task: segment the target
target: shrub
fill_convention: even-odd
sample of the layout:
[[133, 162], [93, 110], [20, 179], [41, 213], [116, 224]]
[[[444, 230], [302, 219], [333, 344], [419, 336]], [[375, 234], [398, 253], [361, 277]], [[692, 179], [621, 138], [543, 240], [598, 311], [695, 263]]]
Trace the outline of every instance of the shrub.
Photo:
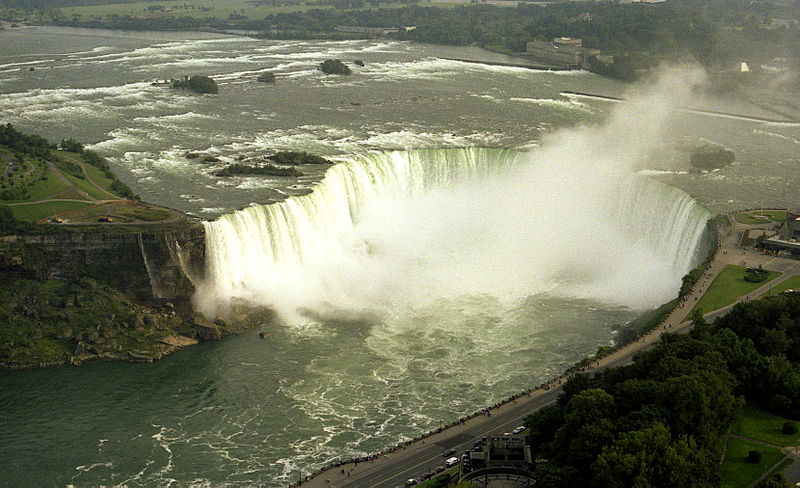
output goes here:
[[782, 433], [785, 435], [793, 435], [797, 433], [798, 431], [798, 427], [796, 422], [788, 421], [783, 423], [782, 429]]
[[218, 94], [218, 86], [214, 80], [207, 76], [194, 75], [190, 77], [185, 77], [181, 80], [173, 80], [172, 85], [173, 88], [188, 89], [197, 93], [206, 94]]
[[258, 76], [257, 81], [267, 83], [275, 83], [276, 79], [276, 77], [274, 73], [270, 72], [266, 72], [262, 73]]
[[341, 60], [335, 59], [330, 59], [321, 63], [320, 68], [324, 73], [329, 74], [336, 74], [347, 75], [351, 74], [351, 70]]
[[755, 450], [748, 450], [747, 462], [752, 463], [756, 463], [760, 462], [761, 458], [761, 454], [759, 451]]

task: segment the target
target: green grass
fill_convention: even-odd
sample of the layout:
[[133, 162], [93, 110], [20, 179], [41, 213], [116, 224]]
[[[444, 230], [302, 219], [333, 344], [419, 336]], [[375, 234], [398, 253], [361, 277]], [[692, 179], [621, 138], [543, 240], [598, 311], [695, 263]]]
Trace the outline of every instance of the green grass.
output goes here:
[[784, 435], [781, 431], [783, 423], [788, 419], [773, 415], [758, 408], [752, 405], [746, 405], [743, 410], [741, 420], [733, 426], [732, 432], [739, 435], [759, 440], [781, 446], [794, 446], [800, 444], [800, 433], [792, 435]]
[[47, 179], [42, 180], [42, 178], [29, 187], [29, 192], [30, 196], [29, 201], [37, 201], [57, 194], [67, 189], [67, 187], [52, 171], [48, 169], [45, 174]]
[[149, 222], [159, 221], [168, 219], [171, 215], [167, 210], [140, 205], [117, 204], [114, 210], [114, 215], [126, 217], [137, 220]]
[[757, 216], [761, 216], [765, 217], [774, 222], [781, 223], [785, 222], [786, 218], [786, 210], [765, 210], [761, 211], [753, 212], [753, 214]]
[[79, 188], [87, 193], [94, 198], [100, 200], [104, 200], [110, 198], [107, 194], [96, 187], [90, 182], [84, 179], [78, 178], [68, 173], [62, 172], [63, 175], [77, 188]]
[[778, 294], [786, 290], [791, 289], [796, 290], [794, 291], [800, 290], [800, 276], [793, 276], [778, 284], [771, 288], [768, 293], [770, 295]]
[[700, 310], [705, 313], [721, 308], [732, 303], [739, 297], [749, 293], [781, 275], [779, 272], [769, 271], [768, 277], [765, 281], [758, 283], [749, 282], [744, 280], [744, 276], [746, 272], [746, 266], [727, 265], [713, 281], [704, 295], [695, 306], [692, 311], [696, 310]]
[[[721, 488], [744, 488], [756, 480], [773, 466], [784, 458], [784, 454], [778, 449], [759, 445], [742, 439], [730, 437], [721, 470]], [[757, 463], [747, 463], [748, 450], [755, 450], [761, 452], [761, 461]]]
[[13, 206], [9, 206], [15, 217], [19, 220], [34, 222], [47, 217], [64, 212], [75, 210], [88, 206], [88, 203], [72, 202], [49, 201], [36, 204]]
[[[45, 172], [46, 177], [45, 181], [39, 178], [32, 182], [28, 187], [29, 197], [23, 200], [9, 200], [3, 202], [5, 203], [14, 203], [34, 201], [40, 200], [54, 195], [66, 189], [66, 185], [54, 174], [48, 168]], [[14, 184], [28, 184], [19, 181]]]
[[107, 177], [106, 177], [104, 173], [97, 168], [88, 164], [84, 165], [89, 177], [93, 182], [97, 184], [111, 194], [105, 194], [104, 199], [119, 198], [119, 196], [115, 194], [111, 188], [113, 181]]
[[786, 210], [764, 210], [762, 211], [744, 212], [736, 213], [733, 218], [740, 223], [750, 225], [762, 224], [770, 222], [776, 222], [781, 223], [785, 221], [786, 217]]
[[763, 218], [758, 218], [753, 215], [749, 213], [738, 213], [734, 215], [734, 219], [739, 223], [749, 225], [753, 225], [767, 223], [769, 219]]

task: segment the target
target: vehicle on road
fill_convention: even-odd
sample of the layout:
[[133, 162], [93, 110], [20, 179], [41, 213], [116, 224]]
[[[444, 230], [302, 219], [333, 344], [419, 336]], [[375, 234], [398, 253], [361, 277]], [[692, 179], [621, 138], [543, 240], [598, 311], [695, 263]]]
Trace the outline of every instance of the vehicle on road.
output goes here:
[[458, 457], [451, 457], [445, 460], [445, 466], [450, 467], [452, 467], [456, 465], [459, 461]]

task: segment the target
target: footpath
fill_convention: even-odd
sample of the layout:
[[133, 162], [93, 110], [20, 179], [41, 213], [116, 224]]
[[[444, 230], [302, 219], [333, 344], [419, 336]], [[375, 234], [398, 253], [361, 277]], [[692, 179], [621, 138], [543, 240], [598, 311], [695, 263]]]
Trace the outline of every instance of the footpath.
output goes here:
[[[564, 382], [572, 375], [565, 374], [529, 390], [446, 427], [397, 447], [353, 461], [338, 464], [292, 485], [309, 488], [354, 487], [390, 487], [401, 485], [404, 480], [418, 475], [441, 463], [442, 447], [470, 444], [479, 437], [481, 432], [492, 433], [503, 432], [505, 427], [521, 423], [521, 419], [538, 409], [555, 401]], [[754, 227], [736, 223], [731, 216], [728, 225], [718, 230], [718, 250], [713, 260], [693, 288], [658, 327], [639, 339], [587, 365], [581, 372], [589, 372], [630, 363], [634, 354], [650, 347], [665, 333], [687, 332], [692, 324], [686, 319], [695, 304], [706, 292], [716, 276], [728, 265], [760, 266], [783, 274], [779, 277], [746, 295], [740, 296], [734, 303], [703, 315], [709, 321], [727, 312], [737, 303], [749, 300], [768, 292], [770, 288], [791, 277], [800, 274], [800, 261], [781, 258], [738, 247], [743, 231]]]

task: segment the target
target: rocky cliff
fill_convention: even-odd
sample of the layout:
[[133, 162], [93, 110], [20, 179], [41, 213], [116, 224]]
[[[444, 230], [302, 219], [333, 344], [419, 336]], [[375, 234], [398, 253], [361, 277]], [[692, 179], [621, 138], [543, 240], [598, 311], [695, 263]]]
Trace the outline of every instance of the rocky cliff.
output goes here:
[[[208, 338], [199, 333], [190, 304], [195, 281], [202, 278], [204, 250], [204, 230], [198, 222], [173, 226], [46, 228], [36, 234], [0, 236], [0, 367], [15, 368], [79, 362], [92, 358], [152, 360], [178, 348]], [[199, 332], [207, 332], [208, 326], [204, 325]]]

